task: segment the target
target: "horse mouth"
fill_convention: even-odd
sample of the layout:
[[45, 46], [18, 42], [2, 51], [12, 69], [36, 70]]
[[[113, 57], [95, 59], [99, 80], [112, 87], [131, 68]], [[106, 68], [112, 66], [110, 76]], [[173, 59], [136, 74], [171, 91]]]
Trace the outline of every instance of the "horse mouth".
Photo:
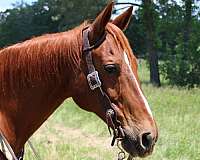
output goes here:
[[128, 140], [124, 139], [122, 142], [122, 146], [127, 153], [128, 153], [133, 157], [140, 157], [142, 158], [152, 154], [153, 148], [148, 151], [148, 152], [143, 150], [142, 148], [135, 143], [135, 144], [130, 143]]
[[137, 137], [136, 139], [134, 136], [131, 136], [125, 132], [125, 136], [121, 142], [123, 148], [126, 152], [130, 154], [131, 157], [140, 157], [142, 158], [152, 154], [153, 150], [153, 144], [151, 147], [147, 148], [145, 148], [142, 146], [141, 145]]

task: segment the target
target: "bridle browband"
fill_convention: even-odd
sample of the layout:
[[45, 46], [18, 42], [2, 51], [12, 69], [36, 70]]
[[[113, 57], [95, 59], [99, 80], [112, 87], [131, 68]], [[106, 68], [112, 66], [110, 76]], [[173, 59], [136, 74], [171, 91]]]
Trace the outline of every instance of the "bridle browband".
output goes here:
[[87, 66], [87, 79], [89, 86], [91, 90], [97, 90], [98, 92], [99, 99], [101, 103], [104, 108], [105, 114], [106, 119], [109, 132], [111, 134], [111, 127], [113, 130], [113, 138], [111, 144], [112, 147], [115, 143], [115, 140], [118, 139], [122, 139], [125, 137], [124, 132], [122, 128], [121, 123], [117, 118], [117, 114], [109, 97], [106, 92], [102, 89], [102, 83], [99, 77], [98, 72], [95, 68], [94, 63], [93, 65], [92, 50], [98, 48], [104, 41], [106, 37], [106, 33], [96, 42], [95, 42], [93, 46], [90, 46], [89, 39], [89, 35], [90, 29], [91, 28], [87, 27], [83, 30], [83, 54], [84, 54]]

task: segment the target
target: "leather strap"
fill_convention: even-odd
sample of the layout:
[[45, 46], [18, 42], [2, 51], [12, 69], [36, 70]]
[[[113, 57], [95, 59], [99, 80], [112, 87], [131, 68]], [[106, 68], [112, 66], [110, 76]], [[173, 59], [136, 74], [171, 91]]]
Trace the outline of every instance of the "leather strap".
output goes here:
[[88, 73], [91, 73], [95, 71], [95, 67], [94, 67], [92, 58], [92, 54], [91, 50], [95, 47], [91, 47], [89, 43], [88, 37], [89, 33], [89, 27], [87, 30], [86, 28], [83, 32], [83, 44], [84, 48], [83, 49], [83, 53], [85, 54], [86, 62], [88, 69]]
[[[113, 129], [113, 139], [111, 143], [111, 146], [113, 146], [115, 142], [115, 139], [124, 137], [124, 133], [122, 128], [121, 125], [120, 121], [117, 120], [117, 115], [115, 110], [112, 106], [112, 103], [108, 95], [103, 90], [101, 86], [101, 82], [99, 77], [98, 76], [98, 72], [97, 72], [93, 63], [92, 54], [92, 50], [99, 47], [103, 42], [104, 41], [106, 36], [105, 34], [92, 46], [90, 46], [89, 40], [89, 36], [90, 28], [88, 27], [83, 30], [83, 52], [85, 56], [87, 66], [88, 70], [88, 74], [87, 78], [89, 75], [88, 82], [89, 84], [91, 89], [94, 90], [94, 89], [98, 90], [99, 99], [102, 104], [103, 108], [104, 106], [105, 116], [106, 118], [109, 131], [111, 134], [110, 127]], [[94, 83], [94, 87], [90, 85], [92, 84], [90, 83]]]
[[[12, 157], [13, 160], [23, 160], [24, 156], [24, 146], [21, 151], [21, 152], [16, 155], [15, 154], [13, 150], [8, 142], [1, 131], [0, 129], [0, 140], [2, 147], [2, 153], [0, 150], [0, 159], [3, 154], [6, 160], [6, 152], [4, 147], [4, 143], [5, 144]], [[35, 156], [38, 160], [42, 160], [41, 159], [39, 155], [36, 151], [31, 142], [30, 141], [29, 139], [28, 142], [28, 143], [32, 150]]]
[[14, 160], [19, 160], [15, 154], [13, 150], [8, 142], [1, 131], [0, 129], [0, 138], [5, 144], [13, 159]]

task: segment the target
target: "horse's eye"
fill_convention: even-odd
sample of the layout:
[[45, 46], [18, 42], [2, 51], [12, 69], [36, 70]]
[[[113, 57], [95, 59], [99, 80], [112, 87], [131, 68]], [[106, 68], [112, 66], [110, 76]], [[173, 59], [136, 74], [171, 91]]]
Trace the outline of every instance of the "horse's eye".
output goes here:
[[119, 67], [115, 64], [108, 64], [104, 66], [104, 70], [109, 74], [117, 74], [119, 71]]

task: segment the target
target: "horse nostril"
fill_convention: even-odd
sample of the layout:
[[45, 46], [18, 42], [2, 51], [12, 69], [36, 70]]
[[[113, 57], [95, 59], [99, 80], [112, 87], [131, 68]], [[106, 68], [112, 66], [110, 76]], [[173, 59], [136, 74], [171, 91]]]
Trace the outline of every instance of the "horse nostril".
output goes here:
[[141, 146], [146, 150], [150, 147], [151, 147], [153, 142], [153, 138], [150, 132], [149, 132], [142, 134], [141, 139]]

